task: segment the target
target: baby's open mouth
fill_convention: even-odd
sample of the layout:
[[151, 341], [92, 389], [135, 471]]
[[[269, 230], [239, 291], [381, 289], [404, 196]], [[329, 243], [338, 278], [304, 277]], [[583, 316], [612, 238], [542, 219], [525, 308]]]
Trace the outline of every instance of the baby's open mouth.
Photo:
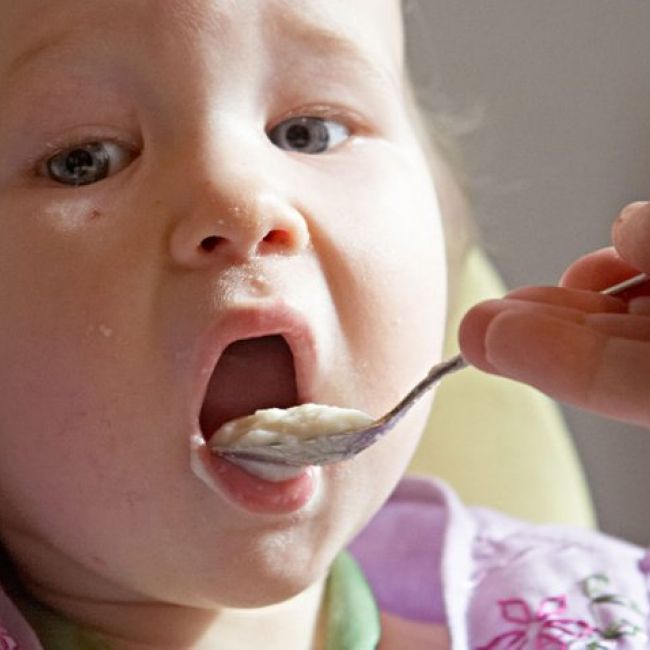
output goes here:
[[[248, 472], [266, 480], [281, 481], [299, 476], [308, 463], [300, 464], [256, 459], [250, 457], [250, 448], [281, 444], [290, 444], [295, 455], [296, 446], [315, 438], [352, 431], [370, 425], [373, 420], [368, 414], [352, 409], [313, 403], [303, 403], [297, 387], [296, 372], [292, 350], [283, 336], [274, 335], [238, 340], [230, 344], [223, 352], [210, 378], [199, 418], [201, 432], [209, 451], [243, 468]], [[247, 450], [242, 455], [241, 447]]]
[[233, 419], [252, 414], [257, 410], [271, 408], [288, 408], [299, 404], [293, 355], [285, 339], [280, 335], [272, 335], [235, 341], [224, 350], [210, 378], [199, 418], [201, 430], [207, 443], [222, 424]]

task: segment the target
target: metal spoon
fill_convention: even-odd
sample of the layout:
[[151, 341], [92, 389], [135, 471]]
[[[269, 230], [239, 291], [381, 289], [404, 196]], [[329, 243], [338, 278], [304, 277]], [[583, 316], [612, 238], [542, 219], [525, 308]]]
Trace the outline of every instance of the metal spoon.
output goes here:
[[[353, 457], [376, 442], [396, 425], [422, 395], [445, 376], [467, 367], [468, 364], [461, 355], [457, 355], [432, 367], [427, 376], [416, 385], [392, 410], [366, 427], [354, 430], [302, 440], [292, 440], [288, 442], [277, 442], [257, 447], [230, 445], [212, 450], [227, 458], [293, 466], [323, 465], [342, 461]], [[650, 279], [646, 274], [641, 274], [602, 291], [602, 295], [616, 295], [641, 284]]]

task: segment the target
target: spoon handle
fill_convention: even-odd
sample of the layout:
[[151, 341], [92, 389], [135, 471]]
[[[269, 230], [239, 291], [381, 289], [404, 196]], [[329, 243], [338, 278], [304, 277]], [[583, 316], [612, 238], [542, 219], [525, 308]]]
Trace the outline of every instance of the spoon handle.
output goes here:
[[[402, 401], [396, 408], [388, 414], [400, 410], [405, 403], [418, 398], [420, 394], [425, 392], [431, 384], [435, 383], [446, 375], [465, 368], [468, 364], [464, 359], [460, 353], [446, 361], [438, 364], [432, 368], [427, 377], [420, 382]], [[634, 288], [650, 280], [650, 277], [644, 272], [626, 280], [609, 287], [599, 292], [603, 295], [615, 296]]]
[[644, 273], [641, 273], [629, 279], [619, 283], [601, 291], [600, 293], [604, 295], [610, 295], [614, 296], [640, 285], [650, 279], [648, 275]]

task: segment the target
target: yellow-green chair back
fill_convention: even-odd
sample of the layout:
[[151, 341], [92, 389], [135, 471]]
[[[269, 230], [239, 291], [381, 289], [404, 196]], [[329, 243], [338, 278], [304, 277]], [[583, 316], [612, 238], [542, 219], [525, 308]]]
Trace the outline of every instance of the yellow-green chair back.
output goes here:
[[[410, 465], [409, 472], [438, 476], [453, 486], [466, 503], [488, 506], [531, 521], [568, 523], [586, 527], [595, 526], [594, 513], [584, 475], [569, 434], [557, 405], [535, 390], [514, 382], [485, 374], [471, 368], [444, 379], [439, 388], [425, 433]], [[493, 267], [480, 250], [475, 249], [467, 257], [459, 284], [459, 292], [450, 321], [445, 352], [447, 356], [457, 353], [456, 333], [461, 318], [468, 308], [481, 300], [503, 295], [505, 289]]]

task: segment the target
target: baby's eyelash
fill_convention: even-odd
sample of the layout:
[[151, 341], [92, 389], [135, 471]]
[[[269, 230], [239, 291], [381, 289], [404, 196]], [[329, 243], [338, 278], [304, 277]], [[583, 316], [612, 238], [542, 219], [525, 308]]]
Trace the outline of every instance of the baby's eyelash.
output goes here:
[[342, 108], [330, 105], [324, 105], [317, 104], [306, 106], [283, 113], [280, 117], [274, 119], [267, 128], [268, 132], [276, 126], [289, 119], [303, 117], [311, 117], [331, 121], [339, 122], [345, 125], [353, 135], [360, 134], [370, 131], [368, 121], [359, 113], [348, 108]]
[[129, 150], [135, 155], [141, 153], [142, 149], [142, 144], [132, 139], [114, 137], [116, 136], [103, 133], [100, 131], [90, 131], [86, 134], [82, 134], [75, 136], [63, 135], [47, 141], [41, 147], [39, 154], [32, 156], [27, 159], [27, 163], [36, 173], [52, 158], [66, 151], [87, 145], [91, 142], [102, 142], [114, 144]]

